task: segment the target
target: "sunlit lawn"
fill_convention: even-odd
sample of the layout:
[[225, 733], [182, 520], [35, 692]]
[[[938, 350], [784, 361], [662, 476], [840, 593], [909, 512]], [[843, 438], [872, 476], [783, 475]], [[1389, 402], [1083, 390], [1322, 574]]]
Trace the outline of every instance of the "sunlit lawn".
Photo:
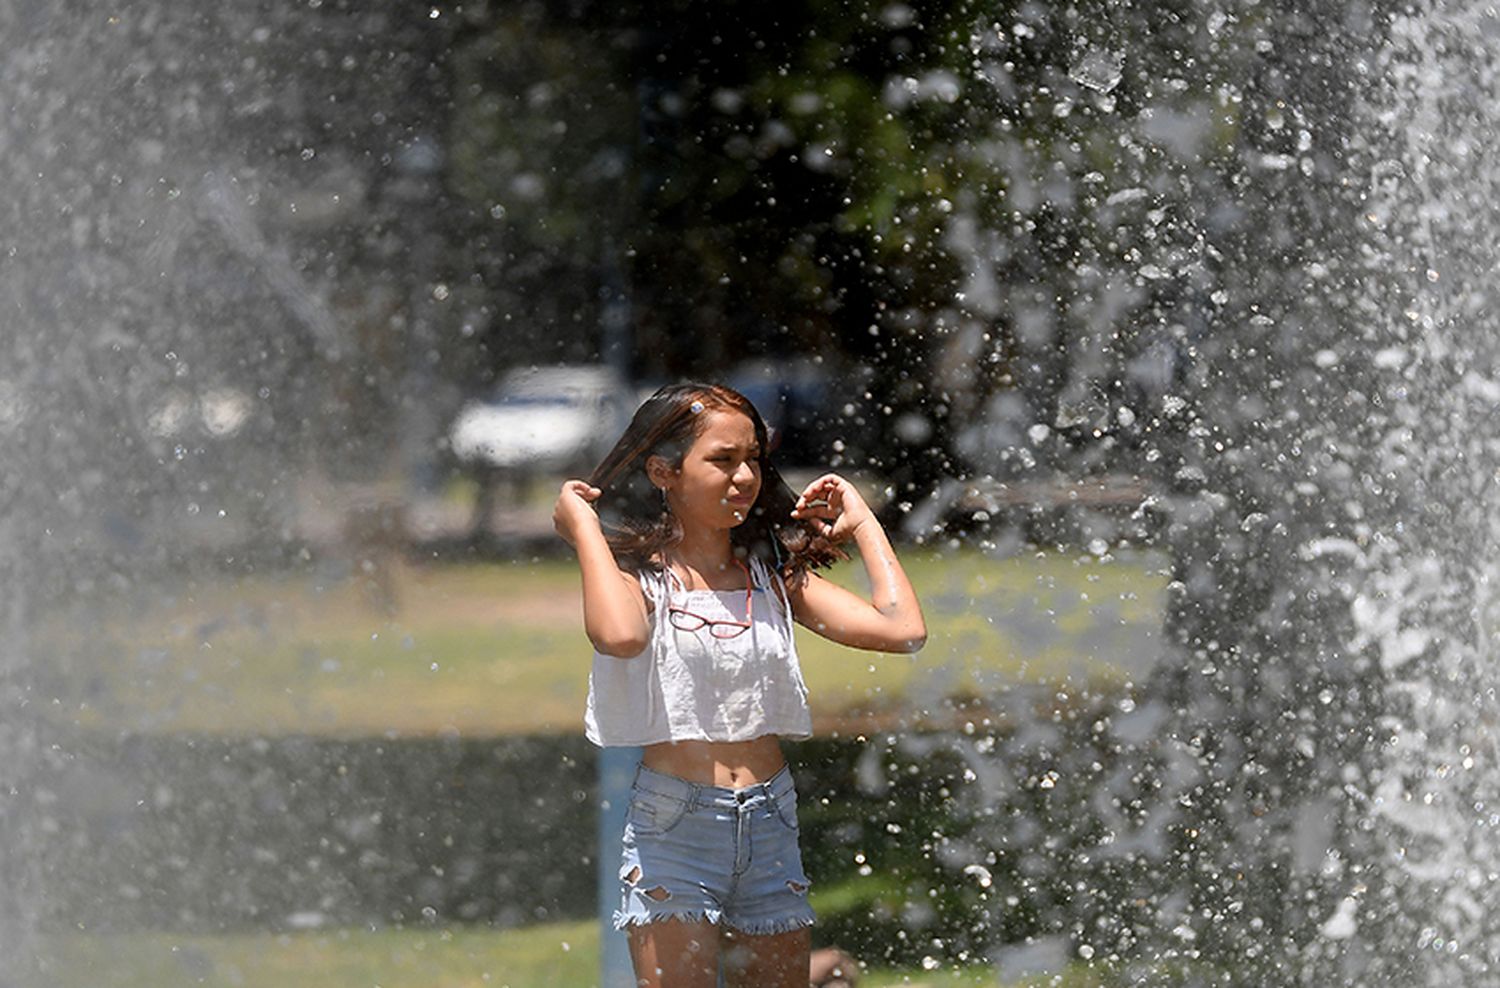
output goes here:
[[[476, 928], [409, 930], [338, 930], [276, 935], [183, 936], [161, 933], [97, 936], [82, 934], [46, 938], [40, 948], [49, 968], [42, 974], [46, 986], [102, 988], [285, 988], [585, 988], [599, 983], [599, 934], [596, 922], [582, 921], [499, 931]], [[860, 984], [873, 988], [902, 985], [941, 988], [976, 985], [998, 986], [993, 969], [981, 964], [970, 968], [904, 971], [870, 970]], [[1102, 983], [1094, 973], [1080, 966], [1061, 976], [1002, 983], [1015, 988], [1094, 988]]]
[[[569, 561], [396, 567], [390, 612], [375, 607], [362, 577], [301, 575], [203, 583], [54, 616], [32, 644], [49, 656], [42, 687], [54, 719], [108, 730], [266, 735], [309, 733], [352, 737], [379, 734], [422, 736], [455, 731], [472, 736], [579, 731], [590, 655], [581, 627], [577, 572]], [[798, 643], [821, 731], [864, 712], [925, 711], [941, 717], [945, 698], [991, 695], [1016, 683], [1098, 683], [1137, 679], [1157, 653], [1166, 578], [1156, 557], [1023, 556], [1000, 559], [964, 552], [903, 554], [929, 617], [930, 643], [915, 657], [852, 652], [801, 631]], [[45, 984], [96, 988], [171, 988], [176, 985], [431, 988], [483, 986], [585, 986], [597, 983], [598, 930], [592, 921], [516, 929], [327, 930], [278, 935], [188, 936], [162, 932], [107, 936], [78, 933], [44, 940]], [[981, 963], [973, 968], [868, 972], [865, 985], [995, 985], [995, 972]], [[1102, 982], [1082, 967], [1062, 977], [1014, 984], [1088, 988]], [[859, 567], [846, 564], [834, 577], [859, 588]]]
[[[451, 730], [470, 735], [579, 731], [590, 651], [582, 632], [576, 568], [562, 559], [523, 564], [400, 566], [393, 571], [394, 607], [387, 615], [371, 603], [363, 578], [270, 577], [199, 585], [135, 604], [58, 617], [40, 638], [51, 656], [45, 688], [57, 718], [108, 729], [256, 734], [304, 732], [346, 736], [376, 734], [427, 735]], [[853, 710], [938, 709], [945, 697], [983, 695], [1017, 682], [1119, 680], [1136, 677], [1155, 655], [1166, 578], [1156, 557], [1019, 556], [999, 560], [965, 550], [948, 554], [907, 552], [905, 557], [929, 618], [930, 642], [917, 657], [853, 652], [801, 631], [798, 643], [817, 715], [825, 722]], [[833, 576], [856, 587], [864, 580], [856, 564], [845, 564]]]

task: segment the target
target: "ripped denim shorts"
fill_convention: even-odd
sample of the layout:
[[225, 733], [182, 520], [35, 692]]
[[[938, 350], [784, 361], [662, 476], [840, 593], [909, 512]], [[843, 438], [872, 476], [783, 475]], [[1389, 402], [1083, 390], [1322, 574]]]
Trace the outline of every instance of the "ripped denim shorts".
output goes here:
[[723, 924], [750, 935], [781, 933], [811, 925], [815, 916], [807, 900], [809, 882], [803, 869], [798, 843], [797, 800], [792, 774], [786, 766], [766, 782], [739, 789], [696, 784], [642, 767], [638, 767], [626, 820], [621, 868], [622, 906], [614, 915], [615, 929], [672, 917]]

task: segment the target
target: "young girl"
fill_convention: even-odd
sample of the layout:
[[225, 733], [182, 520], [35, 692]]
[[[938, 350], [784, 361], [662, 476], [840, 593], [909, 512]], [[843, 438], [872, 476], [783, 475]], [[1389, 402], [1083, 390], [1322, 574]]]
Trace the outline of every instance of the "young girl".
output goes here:
[[[832, 473], [814, 480], [796, 499], [768, 460], [766, 427], [754, 407], [739, 393], [713, 384], [663, 387], [638, 410], [625, 433], [588, 481], [565, 481], [553, 511], [555, 527], [577, 551], [583, 586], [585, 629], [595, 648], [585, 721], [589, 739], [602, 746], [644, 746], [623, 837], [622, 902], [614, 924], [628, 933], [637, 983], [648, 988], [714, 988], [721, 959], [730, 986], [808, 986], [811, 912], [797, 838], [796, 793], [778, 739], [810, 736], [810, 715], [791, 630], [793, 620], [836, 642], [863, 649], [906, 653], [920, 648], [927, 634], [918, 601], [880, 525], [853, 485]], [[811, 572], [845, 556], [838, 546], [854, 543], [873, 587], [869, 602]]]

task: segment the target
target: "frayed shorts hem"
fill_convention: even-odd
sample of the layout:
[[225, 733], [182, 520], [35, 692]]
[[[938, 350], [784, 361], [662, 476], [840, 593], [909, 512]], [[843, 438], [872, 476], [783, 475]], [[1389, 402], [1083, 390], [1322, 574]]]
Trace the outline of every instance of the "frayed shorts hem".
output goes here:
[[654, 912], [645, 916], [616, 912], [613, 917], [613, 927], [620, 932], [630, 927], [648, 925], [656, 922], [675, 919], [683, 922], [690, 923], [706, 921], [714, 925], [721, 925], [723, 913], [719, 910], [680, 910]]
[[723, 926], [750, 936], [776, 935], [810, 927], [816, 922], [813, 916], [797, 916], [780, 919], [740, 923], [725, 920], [720, 910], [685, 910], [673, 912], [657, 912], [644, 916], [616, 913], [613, 918], [613, 926], [618, 931], [673, 919], [689, 923], [706, 921], [715, 926]]

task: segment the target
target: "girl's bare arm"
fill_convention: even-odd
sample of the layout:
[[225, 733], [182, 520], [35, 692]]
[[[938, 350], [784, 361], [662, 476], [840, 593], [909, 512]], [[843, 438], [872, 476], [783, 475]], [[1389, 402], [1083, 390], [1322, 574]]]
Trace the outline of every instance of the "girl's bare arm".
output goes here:
[[633, 574], [622, 571], [606, 541], [591, 502], [600, 496], [599, 490], [580, 480], [569, 480], [563, 484], [554, 509], [554, 525], [559, 534], [576, 549], [582, 578], [585, 632], [600, 653], [621, 658], [631, 658], [643, 652], [649, 642], [649, 620], [647, 604], [638, 578]]
[[801, 624], [832, 640], [856, 648], [894, 652], [916, 652], [925, 642], [927, 632], [919, 601], [885, 533], [857, 490], [846, 480], [831, 473], [811, 483], [798, 500], [795, 516], [813, 520], [835, 541], [853, 540], [872, 585], [870, 601], [811, 573], [791, 588], [794, 613]]

